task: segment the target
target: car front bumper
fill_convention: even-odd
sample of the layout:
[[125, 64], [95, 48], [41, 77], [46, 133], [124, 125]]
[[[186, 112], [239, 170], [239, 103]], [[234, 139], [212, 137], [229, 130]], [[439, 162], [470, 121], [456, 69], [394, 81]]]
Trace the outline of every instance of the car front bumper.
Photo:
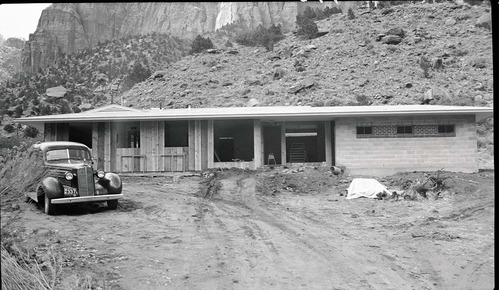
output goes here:
[[82, 197], [73, 197], [52, 199], [50, 204], [61, 204], [78, 203], [91, 202], [95, 202], [121, 199], [123, 196], [123, 194], [109, 194], [105, 195], [88, 196]]

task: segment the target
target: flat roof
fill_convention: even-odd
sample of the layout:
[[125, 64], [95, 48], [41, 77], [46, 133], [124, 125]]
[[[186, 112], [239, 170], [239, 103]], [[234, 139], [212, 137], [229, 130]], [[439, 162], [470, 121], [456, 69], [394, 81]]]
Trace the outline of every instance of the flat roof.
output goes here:
[[275, 120], [330, 120], [345, 117], [388, 116], [419, 115], [476, 115], [477, 121], [493, 115], [493, 108], [487, 107], [474, 107], [430, 105], [397, 105], [375, 106], [344, 106], [322, 107], [298, 106], [248, 107], [197, 108], [169, 109], [149, 109], [145, 110], [115, 105], [109, 105], [103, 107], [79, 113], [16, 118], [16, 122], [31, 125], [39, 125], [43, 123], [77, 122], [132, 121], [175, 120], [199, 120], [248, 119]]

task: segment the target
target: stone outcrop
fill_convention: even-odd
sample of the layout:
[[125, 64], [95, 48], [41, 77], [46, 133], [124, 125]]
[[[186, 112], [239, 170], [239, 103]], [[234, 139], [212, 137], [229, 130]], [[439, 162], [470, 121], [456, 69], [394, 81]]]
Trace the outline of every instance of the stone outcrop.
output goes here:
[[98, 42], [123, 37], [127, 35], [156, 33], [167, 33], [184, 38], [193, 38], [197, 35], [212, 32], [228, 24], [239, 21], [251, 30], [261, 24], [267, 27], [274, 24], [281, 24], [284, 31], [288, 31], [295, 28], [296, 15], [308, 6], [322, 8], [335, 5], [334, 2], [307, 2], [294, 1], [290, 2], [185, 2], [111, 3], [54, 3], [43, 11], [36, 31], [30, 35], [22, 54], [22, 66], [24, 71], [37, 73], [39, 69], [55, 63], [61, 54], [70, 54], [86, 48], [94, 47]]

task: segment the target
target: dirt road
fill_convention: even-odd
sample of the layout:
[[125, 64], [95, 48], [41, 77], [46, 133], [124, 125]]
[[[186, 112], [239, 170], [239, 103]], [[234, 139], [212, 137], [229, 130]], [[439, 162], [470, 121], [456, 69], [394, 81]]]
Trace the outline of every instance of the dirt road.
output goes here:
[[494, 214], [493, 173], [465, 175], [470, 184], [469, 191], [436, 200], [416, 201], [403, 201], [362, 199], [346, 200], [336, 189], [314, 194], [302, 194], [290, 191], [283, 191], [275, 195], [264, 195], [255, 189], [261, 174], [230, 174], [219, 179], [219, 191], [210, 197], [199, 197], [199, 189], [204, 177], [196, 176], [179, 178], [163, 177], [124, 177], [124, 199], [115, 212], [98, 205], [61, 209], [58, 215], [46, 216], [33, 204], [22, 204], [20, 210], [1, 215], [18, 214], [14, 225], [24, 233], [23, 246], [36, 252], [51, 246], [64, 256], [65, 275], [77, 279], [92, 277], [93, 283], [99, 289], [494, 289]]

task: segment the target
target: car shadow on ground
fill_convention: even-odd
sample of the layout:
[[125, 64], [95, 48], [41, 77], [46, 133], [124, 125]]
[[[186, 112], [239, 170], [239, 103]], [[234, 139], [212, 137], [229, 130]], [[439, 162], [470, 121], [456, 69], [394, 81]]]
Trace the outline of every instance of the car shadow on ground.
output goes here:
[[[57, 205], [55, 215], [61, 215], [74, 216], [99, 213], [107, 211], [112, 212], [116, 211], [121, 212], [129, 212], [138, 209], [143, 208], [142, 203], [126, 199], [120, 199], [118, 204], [118, 208], [115, 210], [108, 209], [106, 202], [80, 203], [82, 204], [65, 204]], [[38, 210], [43, 211], [43, 205], [39, 205], [35, 203]]]

